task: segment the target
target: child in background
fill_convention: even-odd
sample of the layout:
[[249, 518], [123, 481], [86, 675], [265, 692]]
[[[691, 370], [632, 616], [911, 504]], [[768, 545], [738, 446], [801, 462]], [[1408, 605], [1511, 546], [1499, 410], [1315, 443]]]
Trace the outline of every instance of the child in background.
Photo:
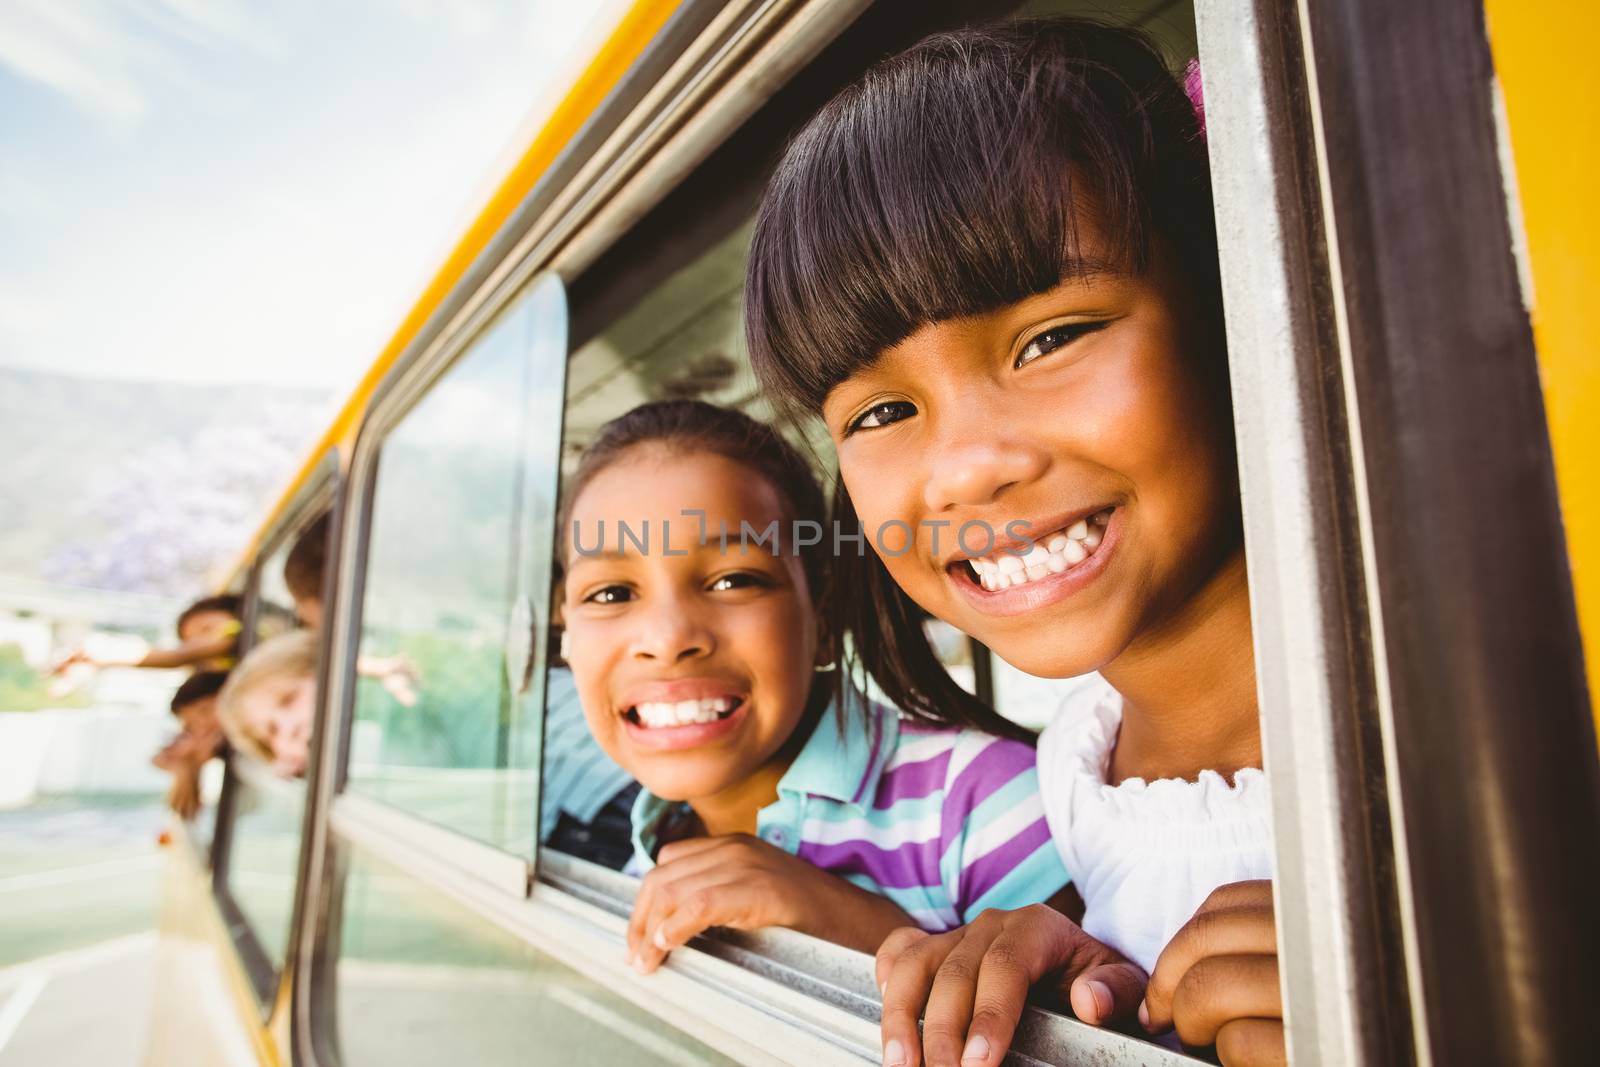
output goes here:
[[116, 660], [93, 657], [83, 650], [74, 652], [55, 667], [51, 673], [59, 674], [75, 666], [84, 665], [97, 669], [121, 667], [160, 669], [186, 668], [197, 671], [227, 671], [236, 660], [238, 640], [242, 629], [242, 598], [234, 594], [222, 594], [198, 599], [179, 615], [176, 625], [180, 646], [168, 649], [153, 649], [137, 660]]
[[323, 613], [322, 597], [331, 519], [331, 512], [324, 512], [307, 525], [297, 538], [285, 560], [283, 578], [293, 600], [296, 618], [302, 626], [314, 630], [320, 628]]
[[[776, 431], [741, 414], [691, 400], [646, 404], [604, 426], [574, 477], [561, 527], [566, 542], [563, 581], [566, 654], [591, 731], [604, 750], [644, 786], [632, 813], [637, 862], [647, 868], [628, 930], [630, 958], [644, 972], [708, 926], [789, 927], [870, 952], [892, 928], [912, 923], [932, 931], [948, 930], [989, 907], [1014, 907], [1050, 898], [1068, 881], [1048, 838], [1028, 744], [972, 729], [909, 723], [840, 685], [819, 611], [829, 589], [826, 548], [791, 536], [797, 520], [823, 530], [824, 502], [808, 465]], [[644, 548], [620, 537], [619, 521], [637, 529], [642, 519], [654, 539]], [[738, 539], [745, 528], [761, 532], [775, 522], [781, 531], [777, 543]], [[1016, 734], [1004, 720], [983, 711], [981, 725]]]
[[231, 745], [268, 764], [283, 777], [303, 776], [308, 757], [314, 706], [318, 643], [314, 633], [302, 630], [276, 637], [254, 648], [231, 673], [218, 698], [219, 719]]
[[[749, 346], [760, 379], [791, 406], [824, 419], [839, 453], [842, 520], [858, 519], [875, 548], [885, 528], [916, 531], [907, 551], [870, 553], [840, 580], [849, 626], [880, 625], [889, 637], [861, 651], [888, 696], [934, 718], [948, 715], [914, 627], [914, 604], [959, 628], [1026, 673], [1062, 679], [1098, 671], [1107, 684], [1085, 687], [1039, 739], [1039, 776], [1054, 838], [1084, 900], [1064, 915], [1040, 908], [992, 914], [947, 935], [899, 930], [879, 951], [885, 1063], [995, 1067], [1007, 1051], [1030, 985], [1094, 1025], [1127, 1020], [1217, 1050], [1225, 1065], [1281, 1063], [1285, 1056], [1271, 890], [1272, 824], [1261, 746], [1214, 228], [1204, 144], [1192, 105], [1150, 44], [1135, 33], [1066, 19], [940, 34], [877, 66], [826, 106], [791, 144], [768, 186], [754, 233], [746, 294]], [[1106, 959], [1096, 939], [1130, 958]]]
[[[332, 512], [324, 512], [305, 527], [297, 538], [285, 560], [283, 577], [294, 604], [295, 617], [300, 625], [314, 631], [320, 629], [324, 617], [323, 587]], [[420, 680], [414, 665], [404, 656], [383, 657], [364, 655], [357, 658], [356, 668], [358, 676], [375, 679], [403, 707], [413, 707], [417, 702], [416, 685]]]
[[227, 679], [227, 674], [219, 671], [204, 671], [191, 676], [176, 691], [171, 701], [171, 711], [181, 724], [181, 734], [152, 757], [152, 764], [174, 775], [167, 799], [169, 807], [182, 818], [190, 819], [198, 812], [200, 805], [199, 789], [201, 768], [218, 753], [223, 736], [216, 709], [217, 696]]

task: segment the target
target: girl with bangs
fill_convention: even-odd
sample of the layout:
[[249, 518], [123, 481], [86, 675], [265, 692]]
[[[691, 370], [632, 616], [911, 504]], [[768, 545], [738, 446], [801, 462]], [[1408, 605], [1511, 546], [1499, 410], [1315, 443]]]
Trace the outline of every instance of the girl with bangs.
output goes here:
[[[1134, 1025], [1215, 1050], [1226, 1065], [1282, 1062], [1284, 1052], [1271, 886], [1273, 841], [1261, 743], [1214, 228], [1199, 110], [1148, 42], [1135, 33], [1066, 19], [940, 34], [877, 66], [828, 104], [793, 140], [767, 188], [754, 237], [745, 299], [749, 345], [760, 379], [797, 414], [822, 416], [839, 453], [838, 517], [861, 527], [876, 551], [841, 559], [837, 628], [883, 638], [857, 649], [861, 663], [906, 715], [932, 722], [971, 721], [975, 702], [940, 669], [917, 622], [923, 610], [962, 629], [1022, 671], [1050, 678], [1088, 676], [1038, 741], [1039, 781], [1052, 836], [1078, 892], [1065, 907], [992, 911], [951, 933], [898, 930], [879, 949], [885, 1064], [999, 1064], [1031, 988], [1092, 1024]], [[885, 529], [913, 532], [885, 551]]]

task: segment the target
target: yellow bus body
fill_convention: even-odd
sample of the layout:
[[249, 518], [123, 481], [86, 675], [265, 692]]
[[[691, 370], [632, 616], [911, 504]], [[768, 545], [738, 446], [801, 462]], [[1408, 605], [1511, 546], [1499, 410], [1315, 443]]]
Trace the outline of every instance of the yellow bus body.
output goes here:
[[[1594, 175], [1600, 171], [1600, 98], [1581, 86], [1579, 73], [1589, 68], [1586, 44], [1600, 34], [1600, 8], [1576, 1], [1538, 5], [1506, 0], [1488, 0], [1486, 7], [1492, 49], [1507, 116], [1516, 183], [1513, 192], [1526, 237], [1531, 310], [1584, 646], [1591, 653], [1600, 646], [1600, 432], [1594, 415], [1600, 411], [1600, 324], [1591, 302], [1600, 281], [1600, 199], [1596, 196]], [[1591, 668], [1588, 677], [1592, 705], [1600, 725], [1600, 673]]]

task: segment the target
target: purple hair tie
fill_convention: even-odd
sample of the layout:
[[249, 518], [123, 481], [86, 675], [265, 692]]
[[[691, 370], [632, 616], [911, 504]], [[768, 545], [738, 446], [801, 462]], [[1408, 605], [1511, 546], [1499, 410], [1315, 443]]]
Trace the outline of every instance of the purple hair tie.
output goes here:
[[1199, 128], [1200, 135], [1204, 139], [1206, 132], [1206, 126], [1202, 75], [1198, 59], [1194, 58], [1189, 61], [1183, 73], [1183, 88], [1192, 105]]

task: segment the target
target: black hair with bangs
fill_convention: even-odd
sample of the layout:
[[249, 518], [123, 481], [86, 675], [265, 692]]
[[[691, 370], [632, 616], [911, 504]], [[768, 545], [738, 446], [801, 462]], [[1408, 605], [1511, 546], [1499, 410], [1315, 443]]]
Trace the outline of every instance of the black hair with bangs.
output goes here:
[[[1055, 17], [933, 35], [874, 67], [825, 106], [791, 142], [768, 184], [756, 222], [745, 289], [746, 330], [752, 362], [761, 381], [792, 414], [816, 411], [834, 386], [924, 325], [995, 310], [1052, 288], [1074, 274], [1104, 267], [1142, 273], [1158, 235], [1202, 297], [1216, 293], [1216, 241], [1204, 140], [1195, 108], [1151, 41], [1135, 30]], [[1079, 245], [1079, 212], [1092, 212], [1104, 262], [1086, 263]]]
[[[793, 418], [816, 414], [832, 388], [925, 325], [996, 310], [1104, 268], [1142, 274], [1160, 245], [1191, 287], [1205, 334], [1193, 346], [1224, 405], [1227, 391], [1215, 230], [1202, 126], [1194, 105], [1151, 41], [1134, 30], [1057, 17], [938, 34], [877, 65], [828, 103], [791, 142], [769, 182], [756, 221], [745, 288], [746, 333], [754, 370], [778, 406]], [[1024, 733], [955, 683], [930, 647], [922, 625], [926, 615], [896, 584], [874, 551], [837, 559], [831, 629], [855, 637], [850, 670], [864, 669], [904, 714], [915, 719], [968, 726], [1011, 737]], [[834, 491], [833, 519], [847, 533], [860, 531], [859, 518], [841, 479]], [[1080, 243], [1080, 219], [1100, 238], [1091, 263]]]

